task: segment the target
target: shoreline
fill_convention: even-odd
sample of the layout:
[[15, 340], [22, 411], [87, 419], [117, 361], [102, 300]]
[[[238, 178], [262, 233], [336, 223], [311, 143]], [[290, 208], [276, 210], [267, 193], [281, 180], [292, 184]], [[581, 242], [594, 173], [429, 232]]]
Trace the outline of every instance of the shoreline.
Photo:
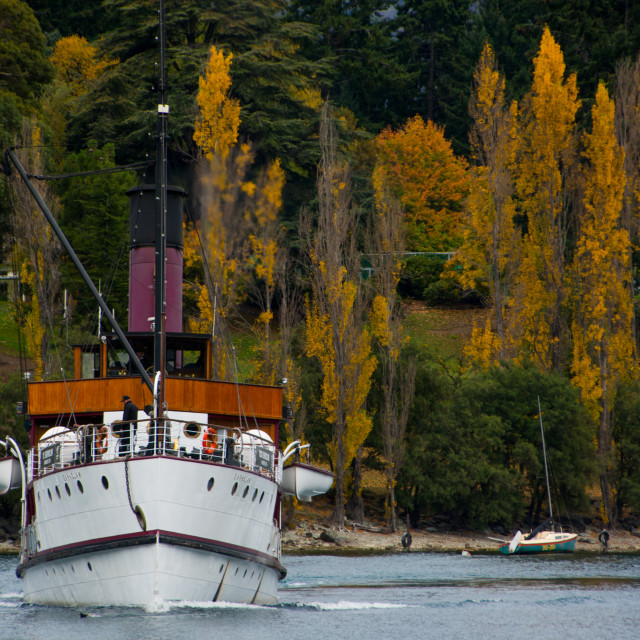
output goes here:
[[[321, 555], [328, 554], [351, 555], [379, 555], [405, 552], [401, 540], [403, 531], [388, 533], [364, 530], [352, 525], [339, 531], [314, 523], [301, 523], [292, 529], [284, 529], [282, 533], [282, 555]], [[411, 552], [461, 553], [465, 551], [471, 553], [498, 553], [499, 539], [508, 542], [508, 537], [494, 535], [490, 536], [470, 531], [429, 532], [420, 530], [412, 530]], [[619, 554], [640, 553], [640, 536], [626, 531], [610, 531], [608, 553]], [[602, 547], [598, 540], [599, 530], [588, 529], [578, 535], [575, 552], [597, 554], [602, 554]], [[10, 539], [0, 542], [0, 555], [17, 555], [20, 550], [20, 543]]]
[[[317, 524], [302, 523], [293, 529], [283, 530], [282, 539], [283, 555], [313, 555], [332, 554], [357, 555], [401, 553], [405, 551], [402, 545], [401, 538], [404, 531], [393, 533], [372, 532], [350, 526], [339, 532]], [[510, 538], [494, 534], [490, 536], [476, 532], [467, 531], [431, 532], [419, 530], [412, 530], [410, 552], [439, 552], [498, 553], [499, 541], [509, 542]], [[625, 531], [610, 531], [608, 553], [621, 554], [640, 553], [640, 537]], [[598, 539], [600, 530], [588, 529], [578, 535], [575, 551], [581, 553], [602, 554], [602, 547]]]

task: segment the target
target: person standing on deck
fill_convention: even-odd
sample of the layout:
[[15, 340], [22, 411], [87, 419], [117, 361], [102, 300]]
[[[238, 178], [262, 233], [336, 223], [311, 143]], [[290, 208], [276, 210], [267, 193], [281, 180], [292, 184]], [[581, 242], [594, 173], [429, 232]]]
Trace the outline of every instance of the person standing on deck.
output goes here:
[[120, 436], [119, 455], [124, 456], [130, 453], [131, 438], [135, 439], [136, 422], [138, 419], [138, 408], [131, 400], [129, 396], [123, 395], [121, 401], [124, 402], [123, 416], [121, 429], [119, 434]]

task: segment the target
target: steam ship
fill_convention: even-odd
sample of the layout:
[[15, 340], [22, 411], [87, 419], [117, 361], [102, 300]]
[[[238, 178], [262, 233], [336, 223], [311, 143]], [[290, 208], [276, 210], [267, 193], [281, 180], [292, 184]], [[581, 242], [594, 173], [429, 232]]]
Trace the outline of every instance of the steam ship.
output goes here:
[[[166, 168], [167, 112], [163, 77], [160, 83], [155, 184], [142, 184], [130, 190], [130, 255], [128, 331], [119, 328], [13, 149], [5, 154], [20, 175], [81, 274], [113, 331], [102, 335], [98, 344], [74, 347], [74, 375], [66, 380], [29, 382], [28, 388], [29, 448], [25, 457], [13, 438], [4, 440], [5, 457], [0, 460], [0, 493], [17, 489], [22, 495], [21, 551], [17, 575], [23, 579], [25, 602], [59, 605], [127, 605], [150, 606], [173, 601], [221, 601], [263, 604], [276, 603], [278, 583], [286, 574], [281, 555], [281, 501], [284, 494], [308, 500], [329, 490], [334, 474], [299, 460], [304, 448], [298, 441], [279, 451], [279, 426], [283, 416], [283, 387], [232, 383], [210, 379], [212, 348], [211, 336], [182, 332], [182, 231], [184, 191], [168, 184]], [[164, 2], [160, 1], [161, 72], [164, 76]], [[123, 420], [123, 398], [137, 406], [137, 419]], [[154, 361], [148, 369], [143, 363], [145, 356]]]

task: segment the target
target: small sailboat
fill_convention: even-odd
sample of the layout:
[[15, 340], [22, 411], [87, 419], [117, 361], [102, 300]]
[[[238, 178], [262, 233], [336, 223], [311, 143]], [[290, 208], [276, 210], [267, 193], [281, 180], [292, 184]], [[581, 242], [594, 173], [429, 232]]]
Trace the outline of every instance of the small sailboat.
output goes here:
[[516, 554], [554, 552], [569, 552], [575, 549], [577, 534], [573, 533], [550, 531], [547, 527], [554, 527], [553, 510], [550, 492], [549, 478], [540, 401], [538, 396], [538, 404], [542, 444], [547, 494], [550, 516], [547, 520], [526, 535], [518, 530], [512, 540], [504, 543], [499, 548], [500, 552], [507, 555]]

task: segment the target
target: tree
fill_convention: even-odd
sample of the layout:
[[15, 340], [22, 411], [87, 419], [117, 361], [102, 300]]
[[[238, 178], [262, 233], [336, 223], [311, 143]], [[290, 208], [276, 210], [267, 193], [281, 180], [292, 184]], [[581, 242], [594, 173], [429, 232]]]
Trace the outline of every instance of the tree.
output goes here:
[[444, 138], [444, 130], [430, 121], [424, 122], [419, 115], [408, 121], [403, 128], [396, 131], [385, 129], [377, 138], [378, 163], [390, 192], [404, 207], [407, 232], [407, 249], [414, 251], [448, 251], [460, 245], [460, 224], [462, 220], [464, 200], [468, 192], [467, 165], [465, 160], [454, 155], [449, 142]]
[[637, 427], [640, 419], [640, 387], [637, 381], [620, 385], [616, 394], [614, 412], [616, 420], [613, 424], [612, 439], [614, 446], [615, 462], [613, 466], [614, 475], [615, 501], [614, 522], [626, 512], [637, 513], [640, 509], [640, 432]]
[[[633, 246], [637, 246], [640, 233], [640, 57], [634, 63], [629, 60], [620, 60], [616, 67], [615, 102], [615, 116], [616, 134], [619, 145], [624, 149], [624, 169], [626, 178], [621, 223], [622, 227], [627, 230], [631, 243], [629, 249], [631, 253], [630, 260], [634, 260]], [[636, 310], [634, 305], [634, 312], [632, 333], [635, 337], [637, 351], [638, 345]], [[633, 301], [635, 296], [634, 279], [629, 280], [629, 297]], [[636, 263], [632, 263], [634, 269]]]
[[[25, 332], [28, 350], [34, 362], [34, 373], [36, 380], [41, 380], [51, 373], [52, 365], [49, 359], [49, 329], [53, 329], [60, 281], [60, 247], [44, 217], [27, 188], [17, 173], [12, 173], [12, 179], [15, 196], [12, 223], [17, 248], [21, 282], [26, 285], [30, 299], [23, 306], [20, 312], [20, 321]], [[36, 122], [24, 120], [21, 139], [28, 144], [18, 151], [21, 163], [33, 174], [44, 174], [45, 161], [41, 144], [41, 128]], [[54, 211], [58, 206], [46, 184], [39, 193]]]
[[[116, 317], [124, 319], [127, 315], [128, 283], [129, 204], [126, 192], [135, 182], [135, 176], [131, 173], [114, 173], [83, 177], [67, 178], [58, 183], [56, 190], [62, 205], [59, 221], [60, 225], [83, 265], [96, 285], [101, 284], [101, 290], [108, 305], [116, 311]], [[115, 150], [112, 144], [100, 149], [90, 141], [87, 148], [77, 153], [68, 154], [62, 168], [65, 173], [85, 172], [111, 168], [115, 165]], [[82, 294], [87, 288], [75, 268], [65, 257], [61, 261], [62, 281], [77, 304], [75, 311], [79, 319], [97, 321], [97, 307], [93, 298]]]
[[586, 489], [592, 477], [593, 463], [592, 426], [575, 390], [567, 379], [557, 374], [544, 374], [532, 366], [520, 367], [512, 363], [469, 372], [457, 379], [423, 361], [419, 364], [415, 400], [411, 410], [407, 446], [410, 451], [399, 475], [399, 503], [412, 512], [414, 522], [422, 515], [445, 514], [458, 524], [482, 528], [494, 523], [509, 526], [527, 516], [530, 522], [540, 519], [546, 496], [537, 398], [541, 401], [548, 461], [554, 490], [552, 494], [561, 500], [560, 508], [569, 510], [584, 508], [587, 503]]
[[[244, 279], [248, 282], [250, 273], [254, 273], [252, 292], [262, 311], [255, 325], [258, 342], [252, 376], [255, 381], [267, 384], [275, 384], [277, 371], [281, 365], [272, 354], [271, 325], [273, 318], [272, 302], [276, 286], [279, 226], [277, 217], [282, 205], [282, 193], [286, 177], [278, 159], [262, 171], [258, 171], [254, 181], [249, 178], [254, 159], [253, 147], [247, 143], [236, 145], [240, 123], [240, 103], [231, 96], [231, 80], [230, 73], [232, 57], [212, 47], [204, 77], [200, 78], [197, 100], [199, 111], [196, 121], [194, 140], [206, 160], [201, 163], [200, 200], [205, 259], [204, 268], [205, 281], [195, 285], [199, 291], [200, 323], [206, 327], [213, 326], [214, 344], [214, 374], [223, 378], [226, 374], [226, 357], [215, 319], [230, 319], [236, 305], [247, 292], [248, 284], [241, 290], [238, 284]], [[198, 260], [198, 252], [193, 250], [194, 232], [188, 230], [188, 266]]]
[[395, 12], [389, 11], [389, 0], [360, 0], [346, 4], [341, 0], [294, 0], [288, 3], [288, 14], [292, 19], [314, 25], [318, 35], [305, 43], [304, 52], [307, 58], [326, 61], [327, 65], [326, 78], [327, 89], [335, 109], [348, 110], [358, 123], [358, 128], [376, 134], [385, 126], [391, 125], [396, 126], [407, 117], [418, 72], [408, 73], [397, 32], [398, 24]]
[[365, 407], [376, 359], [371, 355], [371, 337], [365, 326], [366, 302], [360, 276], [360, 259], [356, 247], [356, 215], [349, 202], [348, 166], [338, 160], [336, 153], [336, 136], [330, 115], [330, 107], [326, 102], [321, 122], [320, 142], [322, 149], [322, 160], [318, 170], [318, 197], [319, 207], [317, 229], [312, 238], [309, 217], [303, 224], [311, 258], [312, 297], [308, 304], [306, 323], [306, 356], [318, 359], [322, 370], [322, 406], [325, 418], [332, 428], [330, 455], [336, 475], [335, 503], [332, 518], [334, 525], [342, 527], [344, 523], [345, 489], [346, 471], [373, 426]]
[[101, 60], [97, 58], [97, 48], [93, 45], [89, 44], [85, 38], [74, 35], [60, 39], [56, 44], [51, 59], [61, 81], [71, 88], [72, 92], [76, 95], [85, 91], [88, 82], [97, 78], [109, 66], [117, 63], [117, 61]]
[[231, 86], [230, 69], [233, 55], [229, 53], [225, 58], [223, 51], [211, 46], [209, 61], [205, 70], [205, 75], [199, 78], [199, 91], [196, 99], [199, 109], [193, 137], [197, 146], [208, 159], [212, 160], [215, 155], [224, 160], [227, 156], [230, 149], [237, 141], [240, 122], [240, 105], [237, 99], [229, 97]]
[[281, 243], [282, 236], [277, 216], [282, 206], [282, 192], [285, 180], [284, 173], [277, 159], [259, 178], [256, 188], [257, 195], [253, 214], [255, 222], [255, 230], [249, 236], [252, 254], [250, 259], [254, 270], [254, 289], [255, 299], [259, 302], [261, 313], [254, 325], [258, 338], [257, 357], [253, 362], [257, 380], [265, 384], [275, 384], [278, 371], [289, 368], [278, 360], [272, 341], [273, 300], [278, 282], [277, 276], [283, 265], [284, 253]]
[[565, 67], [562, 52], [549, 31], [545, 27], [538, 53], [534, 60], [534, 77], [531, 89], [520, 108], [514, 105], [512, 109], [517, 118], [517, 155], [515, 160], [516, 190], [522, 215], [526, 216], [523, 258], [519, 272], [513, 308], [521, 334], [514, 336], [515, 349], [526, 353], [543, 370], [562, 371], [568, 352], [568, 324], [566, 316], [567, 289], [566, 248], [570, 221], [571, 187], [571, 171], [575, 164], [576, 141], [574, 132], [576, 115], [580, 102], [577, 96], [576, 75], [572, 74], [565, 80]]
[[[238, 288], [239, 277], [247, 257], [248, 245], [245, 233], [241, 229], [247, 218], [247, 193], [256, 187], [246, 179], [253, 160], [253, 154], [248, 143], [235, 147], [238, 135], [240, 105], [230, 96], [231, 80], [229, 74], [232, 58], [212, 46], [204, 77], [200, 77], [197, 103], [199, 108], [193, 136], [202, 156], [198, 169], [199, 173], [198, 188], [199, 217], [196, 228], [188, 229], [186, 245], [187, 267], [202, 260], [204, 281], [194, 283], [198, 298], [199, 318], [190, 324], [213, 334], [213, 375], [222, 379], [229, 375], [225, 341], [220, 334], [223, 321], [228, 321], [242, 295]], [[198, 240], [202, 250], [202, 255], [197, 245]]]
[[515, 205], [512, 197], [513, 181], [509, 166], [512, 149], [512, 118], [504, 102], [504, 77], [499, 74], [492, 47], [486, 43], [474, 74], [474, 93], [470, 102], [470, 111], [474, 121], [470, 136], [473, 155], [477, 165], [470, 173], [471, 186], [467, 206], [467, 223], [463, 233], [464, 241], [454, 263], [462, 263], [463, 270], [459, 278], [464, 287], [475, 289], [484, 284], [489, 294], [488, 303], [493, 307], [492, 320], [485, 328], [475, 328], [470, 342], [465, 349], [468, 356], [487, 365], [497, 359], [503, 361], [507, 358], [507, 312], [521, 255], [521, 233], [514, 223]]
[[398, 13], [395, 23], [400, 57], [408, 71], [416, 76], [412, 98], [407, 107], [408, 115], [417, 114], [446, 128], [448, 138], [453, 141], [455, 151], [459, 154], [467, 151], [467, 134], [469, 123], [467, 108], [473, 61], [477, 59], [481, 46], [481, 39], [475, 35], [471, 29], [473, 14], [477, 12], [479, 3], [473, 3], [468, 0], [406, 0], [401, 3], [394, 3]]
[[46, 55], [45, 38], [31, 8], [21, 0], [0, 0], [0, 14], [3, 18], [0, 22], [0, 91], [8, 91], [18, 96], [27, 105], [33, 106], [42, 88], [52, 77], [53, 68]]
[[575, 298], [576, 312], [573, 325], [574, 342], [572, 368], [574, 384], [580, 389], [583, 401], [599, 424], [598, 437], [598, 451], [600, 466], [600, 481], [605, 522], [613, 522], [612, 488], [613, 472], [612, 414], [616, 392], [621, 382], [630, 378], [636, 367], [635, 341], [631, 330], [633, 313], [628, 291], [630, 277], [630, 241], [627, 229], [621, 224], [625, 180], [623, 151], [617, 143], [614, 126], [614, 105], [602, 82], [596, 95], [596, 103], [592, 109], [592, 131], [584, 136], [586, 163], [584, 169], [584, 213], [580, 221], [574, 264]]
[[415, 358], [409, 357], [401, 362], [400, 355], [403, 339], [401, 320], [401, 307], [397, 292], [397, 287], [400, 276], [404, 239], [402, 224], [402, 211], [398, 203], [387, 195], [380, 169], [374, 176], [374, 185], [376, 189], [377, 205], [372, 226], [370, 243], [372, 252], [368, 255], [372, 266], [374, 296], [370, 318], [371, 330], [376, 342], [382, 398], [378, 412], [378, 419], [383, 438], [383, 448], [388, 496], [387, 520], [389, 529], [395, 532], [397, 524], [396, 501], [395, 492], [398, 472], [403, 461], [405, 450], [405, 435], [409, 410], [413, 397], [416, 372]]

